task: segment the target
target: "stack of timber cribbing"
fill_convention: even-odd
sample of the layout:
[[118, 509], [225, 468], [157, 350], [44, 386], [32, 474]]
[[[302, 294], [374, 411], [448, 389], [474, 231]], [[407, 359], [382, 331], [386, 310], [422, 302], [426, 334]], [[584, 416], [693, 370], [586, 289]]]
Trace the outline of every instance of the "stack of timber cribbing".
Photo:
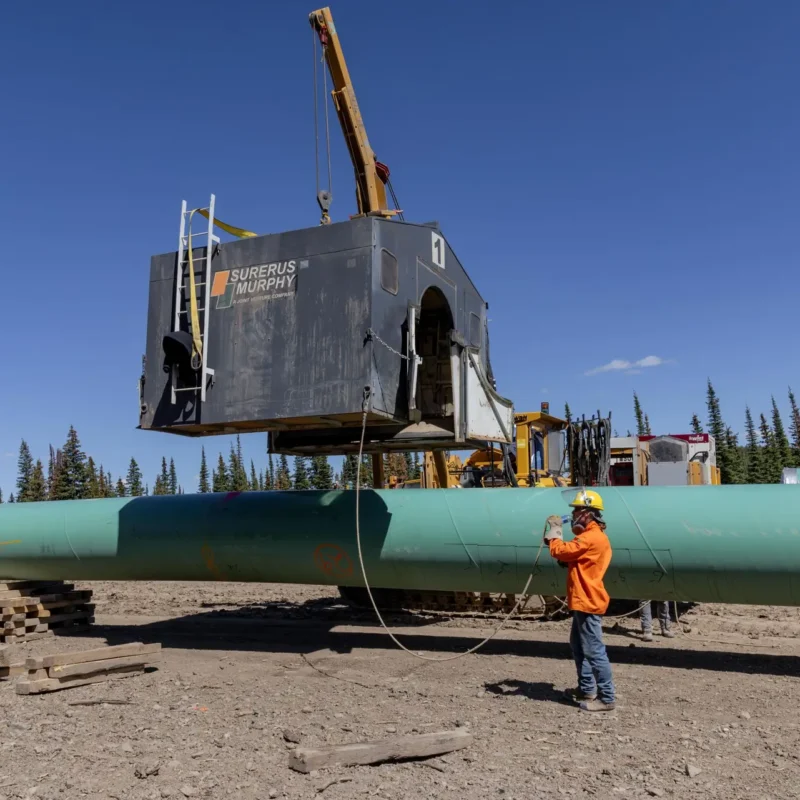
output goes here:
[[28, 657], [25, 662], [27, 674], [19, 679], [15, 685], [16, 693], [22, 695], [50, 692], [125, 677], [142, 674], [146, 667], [160, 660], [161, 645], [138, 643], [99, 648], [84, 651], [68, 652], [40, 657]]
[[74, 585], [58, 581], [13, 581], [0, 583], [0, 642], [7, 644], [34, 640], [51, 636], [55, 633], [69, 632], [84, 629], [94, 621], [94, 605], [90, 603], [92, 596], [92, 590], [75, 590]]

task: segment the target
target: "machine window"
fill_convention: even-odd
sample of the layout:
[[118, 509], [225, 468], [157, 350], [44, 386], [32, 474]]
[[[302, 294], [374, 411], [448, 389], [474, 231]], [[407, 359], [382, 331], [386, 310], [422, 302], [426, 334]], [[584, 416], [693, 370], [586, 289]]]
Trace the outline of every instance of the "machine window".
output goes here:
[[480, 348], [481, 344], [481, 332], [480, 317], [472, 312], [471, 311], [469, 321], [469, 339], [472, 346]]
[[398, 294], [398, 263], [396, 257], [386, 250], [382, 248], [381, 255], [381, 285], [384, 290], [394, 295]]

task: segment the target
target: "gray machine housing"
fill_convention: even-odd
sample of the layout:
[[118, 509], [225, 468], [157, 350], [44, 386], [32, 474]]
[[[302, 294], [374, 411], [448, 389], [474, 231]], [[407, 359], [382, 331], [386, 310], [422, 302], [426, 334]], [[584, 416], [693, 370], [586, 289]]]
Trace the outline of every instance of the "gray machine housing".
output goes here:
[[[209, 248], [193, 249], [198, 305], [203, 316], [205, 358], [212, 373], [201, 393], [200, 373], [167, 348], [167, 339], [190, 335], [188, 263], [179, 264], [177, 251], [152, 257], [146, 351], [140, 387], [140, 428], [192, 436], [269, 431], [271, 451], [290, 453], [348, 453], [358, 449], [364, 410], [367, 414], [366, 452], [483, 445], [487, 441], [509, 442], [513, 429], [513, 405], [496, 393], [489, 358], [487, 306], [436, 224], [421, 225], [367, 216], [340, 223], [212, 245], [209, 267], [204, 267]], [[211, 283], [207, 296], [203, 276]]]

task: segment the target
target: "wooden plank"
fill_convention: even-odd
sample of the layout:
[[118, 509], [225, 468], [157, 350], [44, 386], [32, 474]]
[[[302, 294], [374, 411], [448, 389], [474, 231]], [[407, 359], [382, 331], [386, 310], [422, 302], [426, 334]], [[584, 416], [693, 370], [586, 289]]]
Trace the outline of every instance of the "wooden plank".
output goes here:
[[17, 613], [18, 610], [23, 610], [29, 607], [33, 607], [38, 606], [39, 602], [38, 598], [27, 597], [10, 600], [0, 600], [1, 609], [3, 614], [10, 613]]
[[55, 691], [96, 683], [143, 674], [144, 666], [134, 666], [87, 677], [61, 680], [62, 679], [46, 679], [30, 681], [23, 677], [18, 680], [15, 685], [15, 692], [21, 695], [34, 694]]
[[61, 679], [70, 677], [91, 675], [100, 672], [132, 666], [144, 666], [160, 659], [160, 652], [156, 653], [143, 654], [92, 661], [78, 664], [59, 665], [48, 668], [48, 677]]
[[289, 766], [296, 771], [307, 773], [317, 769], [335, 765], [343, 766], [373, 764], [404, 759], [425, 758], [440, 755], [467, 747], [472, 742], [473, 736], [463, 728], [457, 730], [405, 736], [377, 742], [368, 742], [329, 746], [318, 748], [296, 748], [290, 755]]
[[53, 624], [75, 620], [81, 620], [94, 615], [94, 606], [92, 605], [82, 610], [73, 612], [51, 615], [47, 620], [49, 624]]
[[0, 680], [9, 680], [18, 676], [27, 674], [28, 672], [23, 663], [9, 666], [0, 666]]
[[0, 591], [0, 601], [19, 599], [25, 597], [47, 598], [58, 599], [65, 592], [71, 591], [75, 588], [73, 584], [65, 584], [59, 587], [62, 591], [57, 594], [52, 594], [53, 585], [46, 585], [39, 588]]
[[41, 588], [54, 588], [64, 586], [63, 581], [57, 580], [45, 581], [47, 580], [17, 580], [8, 582], [0, 582], [0, 591], [10, 591], [26, 589]]
[[35, 641], [40, 639], [52, 637], [54, 635], [52, 630], [15, 636], [0, 636], [0, 640], [7, 644], [12, 644], [31, 641]]
[[26, 669], [37, 669], [83, 663], [119, 657], [157, 653], [161, 651], [161, 643], [147, 644], [140, 642], [130, 643], [130, 644], [98, 648], [83, 651], [67, 652], [40, 657], [28, 657], [25, 662]]
[[2, 630], [7, 635], [10, 633], [21, 632], [31, 628], [37, 627], [40, 623], [39, 618], [35, 617], [29, 618], [23, 615], [22, 619], [14, 620], [7, 620], [2, 623]]

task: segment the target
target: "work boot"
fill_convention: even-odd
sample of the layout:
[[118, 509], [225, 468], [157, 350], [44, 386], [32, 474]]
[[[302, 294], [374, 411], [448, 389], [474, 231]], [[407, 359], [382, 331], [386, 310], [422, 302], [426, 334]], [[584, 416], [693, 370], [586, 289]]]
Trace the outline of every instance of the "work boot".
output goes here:
[[661, 635], [666, 638], [675, 638], [675, 633], [670, 630], [667, 628], [662, 628]]
[[571, 702], [579, 703], [583, 701], [593, 701], [597, 698], [597, 693], [585, 693], [579, 688], [572, 688], [564, 691], [563, 694], [564, 699]]
[[652, 631], [643, 631], [642, 634], [642, 641], [647, 642], [652, 642], [653, 640], [653, 636]]
[[615, 710], [615, 702], [606, 703], [597, 699], [592, 699], [580, 703], [580, 709], [583, 711], [594, 712], [607, 711], [611, 711]]

